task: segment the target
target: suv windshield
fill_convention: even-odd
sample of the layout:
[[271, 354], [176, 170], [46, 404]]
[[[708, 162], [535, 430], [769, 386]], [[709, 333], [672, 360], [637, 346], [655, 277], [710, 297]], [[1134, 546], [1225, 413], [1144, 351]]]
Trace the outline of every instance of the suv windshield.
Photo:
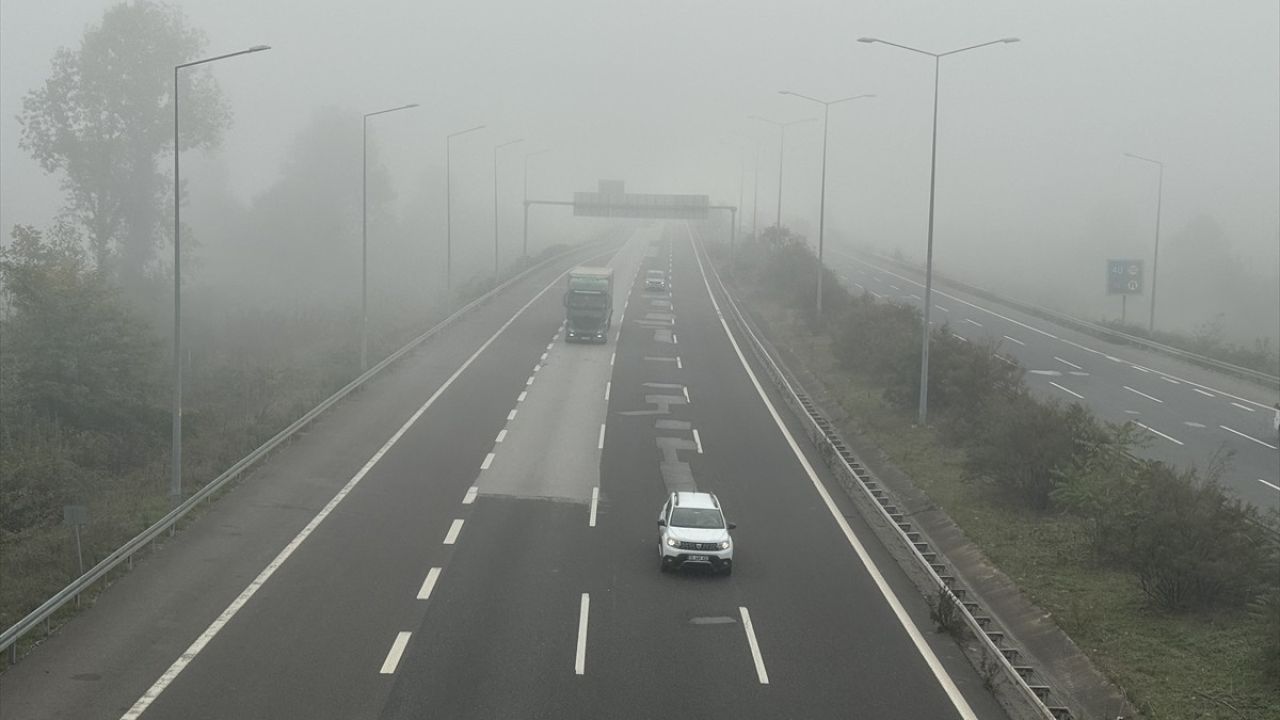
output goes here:
[[670, 525], [676, 527], [718, 529], [725, 527], [721, 511], [710, 508], [677, 508], [672, 512]]

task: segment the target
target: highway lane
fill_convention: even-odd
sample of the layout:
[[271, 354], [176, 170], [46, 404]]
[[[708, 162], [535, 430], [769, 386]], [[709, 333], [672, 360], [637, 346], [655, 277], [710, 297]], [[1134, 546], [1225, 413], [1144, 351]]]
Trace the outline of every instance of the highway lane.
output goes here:
[[[1270, 391], [1175, 360], [1130, 347], [1122, 347], [936, 283], [932, 318], [935, 324], [947, 323], [954, 334], [968, 341], [990, 343], [1001, 356], [1015, 359], [1027, 369], [1026, 382], [1038, 396], [1085, 404], [1101, 418], [1113, 422], [1134, 421], [1148, 434], [1143, 454], [1182, 466], [1207, 467], [1218, 453], [1230, 458], [1223, 483], [1240, 497], [1263, 508], [1280, 507], [1280, 453], [1272, 427], [1274, 397]], [[850, 289], [888, 301], [921, 306], [922, 277], [898, 267], [835, 249], [831, 254], [831, 267]]]

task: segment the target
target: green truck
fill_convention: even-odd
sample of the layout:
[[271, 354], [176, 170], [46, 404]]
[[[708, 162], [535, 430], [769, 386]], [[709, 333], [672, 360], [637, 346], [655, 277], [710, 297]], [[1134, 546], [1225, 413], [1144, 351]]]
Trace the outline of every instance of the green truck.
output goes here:
[[568, 272], [568, 286], [563, 300], [566, 311], [566, 342], [580, 341], [605, 343], [611, 328], [614, 272], [612, 268], [600, 267], [578, 266]]

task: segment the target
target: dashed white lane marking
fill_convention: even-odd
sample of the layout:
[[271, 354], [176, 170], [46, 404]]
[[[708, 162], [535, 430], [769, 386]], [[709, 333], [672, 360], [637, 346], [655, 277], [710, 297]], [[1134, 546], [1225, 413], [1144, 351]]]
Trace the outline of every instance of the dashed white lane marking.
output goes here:
[[509, 421], [514, 420], [517, 414], [517, 410], [516, 409], [512, 409], [509, 413], [507, 417], [508, 422]]
[[672, 332], [672, 343], [674, 344], [678, 344], [678, 339], [676, 333]]
[[997, 353], [993, 353], [993, 357], [1005, 363], [1013, 366], [1017, 365], [1016, 361], [1005, 357]]
[[1184, 421], [1183, 424], [1189, 427], [1200, 429], [1207, 427], [1202, 423], [1191, 421]]
[[907, 297], [914, 299], [918, 301], [922, 300], [923, 299], [919, 296], [914, 294], [908, 294]]
[[[1150, 373], [1150, 370], [1141, 366], [1135, 365], [1131, 365], [1132, 369], [1138, 370], [1143, 373]], [[1108, 357], [1108, 359], [1114, 359], [1109, 357]]]
[[1242, 410], [1252, 413], [1256, 412], [1255, 409], [1245, 405], [1233, 401], [1230, 404]]
[[1160, 376], [1162, 380], [1168, 383], [1175, 385], [1180, 385], [1181, 383], [1176, 380], [1166, 376]]
[[1280, 491], [1280, 485], [1277, 485], [1260, 478], [1257, 481], [1275, 490]]
[[518, 403], [522, 402], [526, 399], [527, 395], [527, 391], [522, 391], [518, 396], [517, 401]]
[[526, 382], [526, 386], [531, 386], [533, 383], [535, 378], [531, 375], [527, 380]]
[[589, 610], [590, 601], [588, 593], [582, 593], [580, 603], [580, 612], [577, 641], [575, 656], [575, 674], [582, 675], [585, 673], [585, 658]]
[[676, 356], [676, 364], [678, 369], [682, 369], [682, 360], [680, 356]]
[[1163, 401], [1158, 398], [1152, 396], [1132, 388], [1128, 386], [1123, 386], [1124, 389], [1138, 395], [1143, 397], [1154, 401], [1158, 403], [1163, 403]]
[[602, 423], [600, 427], [598, 438], [598, 449], [602, 450], [604, 445], [606, 430], [606, 425]]
[[981, 323], [968, 318], [964, 318], [962, 321], [978, 327], [984, 327]]
[[411, 632], [403, 631], [398, 633], [380, 669], [380, 674], [393, 674], [401, 658], [411, 636]]
[[1098, 355], [1102, 355], [1105, 354], [1097, 350], [1066, 339], [1062, 339], [1062, 342], [1083, 351]]
[[1079, 399], [1083, 400], [1084, 396], [1069, 389], [1051, 380], [1049, 384]]
[[1268, 448], [1273, 449], [1277, 449], [1277, 447], [1252, 436], [1221, 424], [1219, 427], [1229, 432]]
[[464, 496], [462, 503], [465, 505], [473, 504], [478, 494], [478, 486], [471, 486]]
[[540, 360], [541, 362], [545, 362], [548, 356], [548, 352], [545, 352], [541, 355]]
[[682, 392], [687, 404], [691, 404], [691, 400], [689, 394], [687, 386], [682, 386]]
[[854, 282], [856, 283], [853, 283], [856, 288], [860, 290], [865, 290], [865, 287], [859, 283]]
[[605, 390], [604, 397], [605, 401], [609, 401], [611, 390], [611, 381], [607, 381]]
[[458, 518], [453, 521], [444, 539], [443, 544], [448, 545], [456, 544], [455, 543], [464, 523], [464, 519]]
[[1213, 398], [1217, 397], [1213, 394], [1198, 388], [1191, 388], [1196, 392], [1204, 396]]
[[949, 310], [939, 305], [935, 304], [934, 306], [937, 310], [945, 313], [949, 313]]
[[1184, 445], [1183, 442], [1166, 434], [1152, 428], [1138, 421], [1132, 421], [1138, 426], [1156, 435], [1172, 442], [1178, 445]]
[[1069, 361], [1068, 361], [1057, 356], [1053, 356], [1055, 360], [1077, 370], [1082, 370], [1082, 367]]
[[697, 429], [693, 429], [693, 435], [697, 450], [698, 454], [703, 454], [703, 447], [699, 432]]
[[547, 344], [547, 350], [549, 351], [553, 349], [554, 347], [554, 342]]
[[967, 343], [968, 341], [967, 339], [962, 336], [958, 335], [959, 334], [952, 333], [952, 336], [956, 339]]
[[740, 606], [740, 613], [757, 674], [758, 679], [760, 684], [769, 684], [768, 676], [759, 647], [759, 645], [749, 613], [746, 607]]
[[121, 720], [137, 720], [146, 710], [235, 616], [310, 535], [354, 489], [380, 460], [473, 363], [486, 350], [530, 307], [552, 288], [558, 285], [564, 275], [560, 274], [518, 310], [439, 386], [427, 400], [382, 446], [315, 516], [279, 553], [147, 690], [122, 717]]
[[599, 494], [599, 486], [592, 488], [591, 500], [589, 518], [589, 527], [595, 527], [597, 518], [597, 510]]
[[495, 439], [495, 443], [501, 443], [505, 438], [508, 432], [506, 428], [500, 430]]
[[873, 296], [876, 300], [882, 299], [882, 295], [879, 294], [874, 291], [868, 289], [867, 292]]
[[611, 368], [614, 364], [616, 359], [616, 352], [615, 352], [611, 354], [610, 363]]
[[[740, 363], [773, 421], [827, 509], [861, 563], [899, 622], [962, 720], [979, 720], [976, 715], [902, 604], [837, 506], [766, 393], [731, 331], [711, 288], [703, 263], [695, 247], [695, 255], [704, 284], [722, 327]], [[692, 243], [692, 231], [686, 222], [686, 228]]]
[[417, 599], [422, 600], [428, 600], [433, 590], [442, 571], [441, 567], [432, 567], [427, 575], [417, 595]]
[[483, 470], [488, 470], [492, 463], [495, 458], [495, 452], [488, 452], [482, 462], [480, 469]]
[[1007, 335], [1003, 335], [1003, 338], [1012, 342], [1020, 346], [1024, 346], [1027, 344], [1022, 341]]
[[896, 291], [900, 291], [900, 288], [896, 285], [892, 284], [888, 284], [890, 288]]

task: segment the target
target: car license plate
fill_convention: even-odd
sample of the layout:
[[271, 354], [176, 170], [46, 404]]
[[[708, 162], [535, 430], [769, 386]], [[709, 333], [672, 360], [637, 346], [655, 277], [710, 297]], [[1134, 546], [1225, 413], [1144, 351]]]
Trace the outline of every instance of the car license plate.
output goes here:
[[700, 561], [704, 562], [709, 561], [709, 557], [706, 555], [690, 555], [686, 557], [688, 561]]

